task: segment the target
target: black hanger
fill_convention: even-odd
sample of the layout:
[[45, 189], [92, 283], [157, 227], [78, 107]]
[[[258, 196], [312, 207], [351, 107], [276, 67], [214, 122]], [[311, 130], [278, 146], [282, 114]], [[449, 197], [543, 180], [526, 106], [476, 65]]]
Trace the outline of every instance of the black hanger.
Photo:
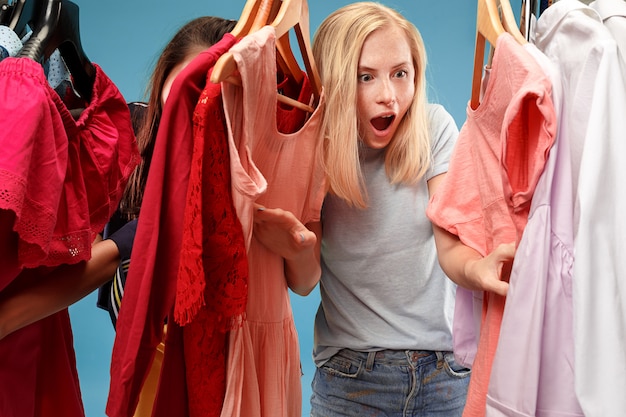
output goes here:
[[94, 68], [84, 52], [80, 41], [79, 20], [79, 9], [76, 4], [68, 0], [42, 0], [37, 2], [39, 7], [37, 16], [32, 23], [32, 34], [19, 53], [17, 57], [26, 57], [41, 62], [48, 59], [55, 49], [59, 50], [72, 76], [72, 84], [82, 99], [87, 101], [91, 100], [91, 95], [96, 73]]
[[13, 11], [13, 7], [10, 5], [8, 0], [1, 0], [0, 3], [0, 25], [7, 26], [8, 26]]
[[11, 19], [8, 25], [22, 39], [28, 32], [28, 27], [35, 17], [35, 5], [36, 1], [30, 0], [16, 0], [11, 7], [12, 8]]

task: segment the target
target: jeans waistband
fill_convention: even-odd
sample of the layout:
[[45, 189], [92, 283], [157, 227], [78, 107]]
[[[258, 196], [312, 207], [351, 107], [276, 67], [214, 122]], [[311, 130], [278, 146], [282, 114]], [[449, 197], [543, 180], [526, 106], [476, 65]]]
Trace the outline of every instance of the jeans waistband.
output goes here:
[[415, 350], [388, 350], [390, 349], [376, 351], [366, 352], [355, 351], [350, 349], [343, 349], [337, 354], [350, 359], [365, 362], [367, 369], [371, 369], [374, 363], [389, 365], [407, 365], [408, 362], [415, 366], [436, 361], [441, 363], [444, 359], [445, 352], [437, 351]]

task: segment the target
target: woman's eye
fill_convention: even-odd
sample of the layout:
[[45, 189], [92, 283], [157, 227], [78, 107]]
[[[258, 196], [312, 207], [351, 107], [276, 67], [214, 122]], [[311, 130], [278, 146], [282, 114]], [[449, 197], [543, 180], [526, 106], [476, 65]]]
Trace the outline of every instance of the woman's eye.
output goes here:
[[407, 76], [407, 71], [405, 70], [400, 70], [395, 73], [396, 78], [402, 78]]
[[371, 75], [367, 74], [362, 74], [358, 76], [358, 80], [361, 82], [366, 82], [371, 80], [372, 79]]

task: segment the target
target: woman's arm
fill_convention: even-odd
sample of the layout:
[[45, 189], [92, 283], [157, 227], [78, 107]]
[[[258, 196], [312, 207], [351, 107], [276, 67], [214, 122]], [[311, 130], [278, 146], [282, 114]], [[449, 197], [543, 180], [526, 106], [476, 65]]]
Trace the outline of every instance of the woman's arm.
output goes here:
[[[515, 243], [502, 244], [495, 248], [491, 253], [484, 257], [474, 249], [462, 243], [459, 237], [433, 224], [434, 233], [440, 265], [448, 277], [459, 285], [471, 290], [481, 290], [494, 292], [501, 295], [506, 295], [508, 288], [508, 282], [501, 280], [504, 271], [510, 268], [515, 254]], [[445, 175], [441, 174], [428, 181], [429, 192], [432, 197]]]
[[92, 259], [77, 264], [59, 266], [43, 276], [40, 269], [25, 270], [4, 290], [0, 294], [0, 339], [17, 330], [55, 313], [80, 300], [112, 278], [121, 258], [117, 245], [111, 240], [103, 240], [92, 245]]
[[437, 226], [433, 225], [436, 243], [440, 265], [448, 277], [459, 285], [471, 290], [477, 290], [490, 291], [505, 296], [508, 290], [508, 282], [501, 280], [501, 276], [509, 276], [507, 269], [510, 269], [515, 252], [515, 243], [498, 245], [488, 256], [483, 257], [475, 250], [463, 244], [458, 237]]
[[308, 295], [315, 287], [319, 281], [321, 276], [320, 258], [321, 236], [321, 222], [315, 222], [306, 224], [307, 231], [301, 235], [297, 235], [299, 239], [298, 246], [300, 249], [294, 257], [289, 259], [285, 257], [286, 273], [287, 281], [291, 290], [302, 296]]
[[321, 228], [321, 222], [310, 223], [305, 226], [290, 212], [280, 209], [271, 209], [257, 206], [254, 219], [254, 237], [271, 250], [284, 258], [285, 262], [285, 274], [289, 288], [299, 295], [306, 296], [313, 290], [319, 281], [321, 273], [320, 262]]

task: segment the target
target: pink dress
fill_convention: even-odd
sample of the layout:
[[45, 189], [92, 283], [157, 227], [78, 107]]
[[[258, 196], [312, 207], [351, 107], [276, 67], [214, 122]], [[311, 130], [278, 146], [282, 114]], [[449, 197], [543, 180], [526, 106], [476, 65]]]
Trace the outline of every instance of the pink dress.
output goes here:
[[[224, 105], [231, 148], [232, 195], [248, 244], [249, 281], [246, 317], [242, 327], [230, 332], [226, 395], [222, 413], [222, 417], [289, 417], [300, 416], [302, 402], [300, 356], [298, 338], [293, 318], [282, 258], [269, 251], [252, 236], [252, 211], [254, 201], [267, 207], [289, 210], [304, 223], [318, 221], [325, 188], [322, 169], [317, 158], [321, 148], [321, 121], [323, 96], [317, 109], [304, 121], [302, 111], [277, 108], [275, 37], [274, 28], [267, 26], [243, 39], [229, 51], [234, 55], [242, 80], [242, 88], [225, 82], [222, 86]], [[278, 132], [277, 121], [282, 126], [289, 125], [285, 121], [303, 121], [291, 134]], [[309, 97], [306, 79], [300, 97]]]

